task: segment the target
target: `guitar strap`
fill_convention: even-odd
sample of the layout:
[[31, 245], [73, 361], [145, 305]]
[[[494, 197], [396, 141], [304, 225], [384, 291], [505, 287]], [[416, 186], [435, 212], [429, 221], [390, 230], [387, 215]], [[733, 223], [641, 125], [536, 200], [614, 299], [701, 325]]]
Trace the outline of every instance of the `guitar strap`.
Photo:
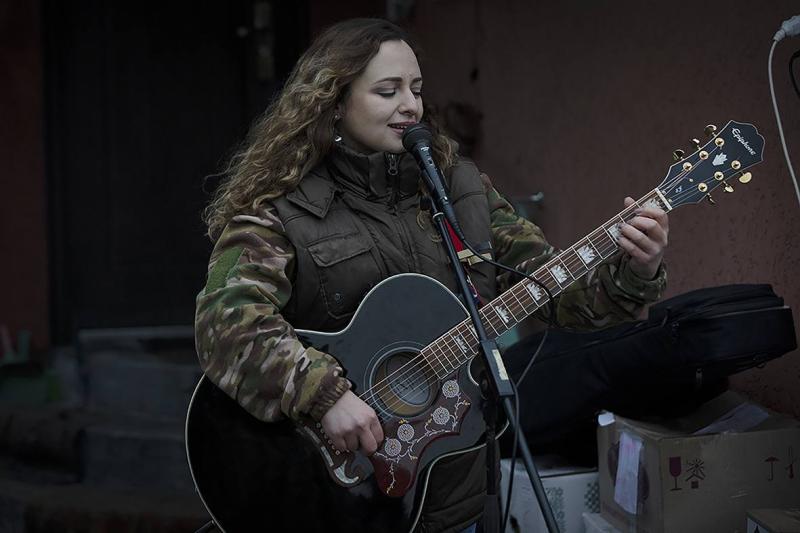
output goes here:
[[[452, 228], [449, 222], [445, 219], [445, 225], [461, 262], [470, 267], [473, 263], [483, 260], [479, 257], [477, 257], [468, 249], [464, 245]], [[469, 272], [469, 268], [464, 269], [466, 279], [475, 305], [480, 308], [485, 303], [476, 289], [471, 279]]]

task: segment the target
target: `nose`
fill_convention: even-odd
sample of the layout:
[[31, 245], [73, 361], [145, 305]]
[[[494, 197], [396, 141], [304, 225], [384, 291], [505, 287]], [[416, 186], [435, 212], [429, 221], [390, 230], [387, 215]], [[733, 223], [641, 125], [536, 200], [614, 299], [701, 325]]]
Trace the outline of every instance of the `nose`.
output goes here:
[[412, 115], [416, 115], [418, 112], [420, 104], [419, 100], [410, 89], [407, 89], [402, 91], [400, 104], [398, 110], [403, 114]]

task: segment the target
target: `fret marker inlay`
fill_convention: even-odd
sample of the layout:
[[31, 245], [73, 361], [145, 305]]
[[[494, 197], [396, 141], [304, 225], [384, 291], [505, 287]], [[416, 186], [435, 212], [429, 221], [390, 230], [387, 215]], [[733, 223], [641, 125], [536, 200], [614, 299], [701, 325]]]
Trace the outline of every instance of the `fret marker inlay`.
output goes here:
[[530, 292], [531, 296], [537, 301], [542, 297], [542, 291], [540, 287], [534, 283], [530, 283], [526, 285], [526, 289]]
[[645, 202], [643, 207], [662, 209], [662, 205], [656, 198], [652, 198]]
[[584, 245], [577, 249], [577, 253], [587, 266], [596, 258], [596, 254], [594, 249], [588, 245]]
[[498, 315], [502, 319], [504, 323], [508, 324], [509, 322], [509, 315], [506, 309], [500, 306], [494, 306], [494, 308]]
[[568, 275], [566, 271], [563, 266], [559, 265], [555, 265], [549, 270], [558, 283], [561, 284], [568, 279]]
[[612, 239], [616, 242], [619, 238], [621, 234], [620, 227], [619, 229], [619, 224], [615, 224], [607, 229], [608, 233], [611, 235]]
[[453, 339], [461, 351], [465, 354], [466, 354], [468, 350], [466, 344], [463, 339], [461, 335], [455, 335], [457, 336], [453, 336]]

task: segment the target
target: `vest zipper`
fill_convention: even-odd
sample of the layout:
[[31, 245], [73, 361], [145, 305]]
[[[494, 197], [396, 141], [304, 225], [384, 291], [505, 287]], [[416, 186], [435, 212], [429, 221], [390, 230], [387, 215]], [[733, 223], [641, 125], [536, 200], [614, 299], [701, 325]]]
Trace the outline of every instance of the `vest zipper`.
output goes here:
[[[415, 272], [419, 270], [419, 266], [411, 244], [411, 238], [402, 216], [398, 211], [397, 207], [397, 203], [399, 195], [397, 189], [397, 182], [391, 184], [393, 189], [390, 205], [390, 211], [395, 221], [395, 224], [398, 229], [402, 248], [406, 250], [409, 261], [408, 267], [410, 272]], [[385, 152], [385, 157], [387, 164], [387, 175], [394, 177], [399, 174], [399, 162], [400, 156], [396, 154]]]
[[398, 176], [398, 164], [399, 156], [396, 154], [386, 152], [385, 154], [388, 166], [387, 170], [387, 174], [391, 176]]

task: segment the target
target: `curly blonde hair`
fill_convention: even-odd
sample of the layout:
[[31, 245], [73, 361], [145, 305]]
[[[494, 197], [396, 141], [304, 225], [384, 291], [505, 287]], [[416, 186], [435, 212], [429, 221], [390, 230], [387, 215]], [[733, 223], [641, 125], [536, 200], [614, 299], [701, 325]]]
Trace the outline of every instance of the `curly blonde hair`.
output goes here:
[[[365, 69], [384, 41], [403, 40], [419, 55], [407, 33], [397, 26], [383, 19], [352, 19], [333, 25], [320, 35], [298, 61], [277, 98], [254, 123], [243, 145], [231, 158], [225, 171], [226, 177], [217, 190], [213, 199], [204, 212], [209, 238], [216, 240], [229, 220], [237, 214], [254, 212], [263, 201], [278, 197], [295, 188], [301, 179], [330, 152], [333, 142], [336, 105], [347, 97], [350, 85]], [[425, 117], [434, 133], [432, 149], [443, 171], [453, 165], [456, 155], [455, 143], [446, 137], [430, 117]]]

